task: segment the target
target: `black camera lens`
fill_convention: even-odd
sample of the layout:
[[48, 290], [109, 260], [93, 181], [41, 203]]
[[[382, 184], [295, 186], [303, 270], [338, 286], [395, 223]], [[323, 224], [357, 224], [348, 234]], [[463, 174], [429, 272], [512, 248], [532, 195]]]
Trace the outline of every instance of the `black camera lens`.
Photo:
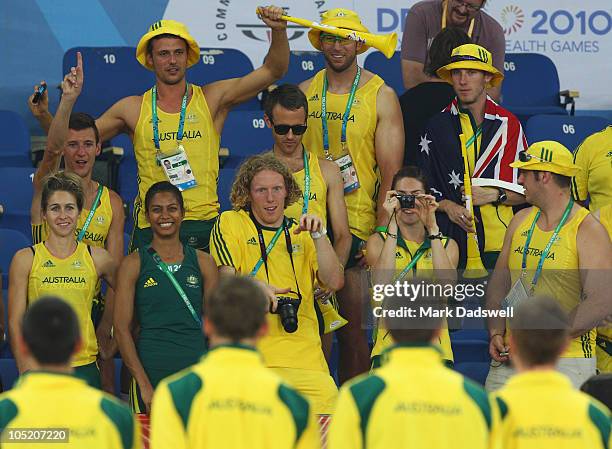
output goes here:
[[284, 330], [288, 333], [292, 333], [296, 331], [298, 327], [298, 315], [297, 317], [299, 306], [301, 301], [299, 299], [295, 299], [287, 297], [278, 297], [278, 303], [276, 313], [279, 314], [282, 326]]
[[407, 194], [396, 195], [399, 201], [401, 209], [410, 209], [415, 208], [415, 195]]

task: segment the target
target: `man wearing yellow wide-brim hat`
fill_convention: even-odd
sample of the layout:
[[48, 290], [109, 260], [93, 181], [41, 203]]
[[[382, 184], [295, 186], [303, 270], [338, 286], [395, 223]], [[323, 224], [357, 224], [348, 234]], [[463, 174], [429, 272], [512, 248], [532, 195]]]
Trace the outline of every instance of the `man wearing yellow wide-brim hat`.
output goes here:
[[[491, 53], [483, 47], [475, 44], [464, 44], [453, 49], [449, 63], [437, 70], [436, 75], [453, 86], [456, 97], [446, 109], [430, 119], [421, 138], [419, 155], [420, 165], [425, 168], [432, 191], [436, 193], [440, 206], [439, 224], [441, 232], [457, 241], [460, 251], [459, 268], [473, 269], [479, 266], [478, 258], [485, 268], [493, 269], [502, 246], [504, 233], [513, 215], [512, 207], [525, 202], [521, 186], [517, 183], [518, 171], [510, 166], [520, 151], [526, 150], [527, 144], [521, 124], [514, 115], [493, 101], [487, 94], [487, 88], [499, 85], [504, 76], [493, 66]], [[464, 198], [466, 178], [471, 180], [471, 204]], [[479, 250], [469, 244], [475, 232]], [[463, 149], [459, 135], [463, 135], [465, 144]]]
[[185, 75], [188, 68], [199, 62], [200, 48], [185, 24], [172, 20], [160, 20], [152, 24], [138, 43], [135, 57], [144, 67], [155, 73], [156, 84], [144, 94], [124, 98], [117, 102], [96, 121], [101, 137], [106, 140], [126, 131], [132, 138], [137, 165], [138, 192], [134, 205], [135, 222], [131, 245], [132, 250], [151, 242], [152, 235], [144, 210], [145, 192], [156, 182], [168, 180], [182, 191], [185, 204], [185, 220], [181, 229], [181, 240], [194, 247], [207, 250], [211, 230], [218, 213], [217, 181], [219, 170], [218, 156], [221, 131], [228, 112], [232, 107], [253, 97], [284, 75], [288, 68], [289, 48], [286, 32], [286, 21], [281, 19], [283, 8], [271, 6], [258, 8], [259, 17], [271, 30], [271, 42], [269, 52], [262, 66], [241, 78], [221, 80], [202, 86], [187, 83]]
[[[369, 369], [369, 350], [365, 334], [361, 327], [361, 305], [366, 299], [361, 297], [365, 283], [364, 259], [362, 249], [377, 224], [385, 227], [389, 223], [382, 206], [386, 192], [390, 189], [392, 177], [399, 169], [403, 160], [404, 138], [402, 115], [396, 94], [379, 76], [358, 66], [356, 56], [368, 48], [363, 42], [342, 38], [313, 28], [308, 35], [311, 44], [324, 55], [326, 67], [311, 78], [299, 84], [308, 99], [308, 127], [303, 140], [304, 147], [318, 156], [336, 161], [343, 176], [345, 197], [352, 240], [349, 257], [346, 263], [346, 285], [338, 294], [341, 314], [348, 319], [349, 324], [337, 332], [340, 348], [339, 378], [342, 382]], [[321, 24], [359, 32], [369, 31], [355, 12], [344, 8], [335, 8], [324, 13], [321, 18]]]
[[[561, 355], [557, 369], [569, 377], [577, 388], [596, 372], [595, 339], [595, 326], [612, 312], [609, 296], [612, 289], [612, 278], [609, 274], [612, 267], [612, 246], [605, 229], [589, 211], [573, 201], [570, 189], [572, 177], [581, 169], [574, 164], [571, 152], [560, 143], [553, 141], [535, 142], [510, 165], [520, 171], [518, 182], [524, 187], [526, 200], [532, 206], [517, 213], [509, 224], [501, 253], [487, 290], [487, 308], [494, 310], [513, 306], [536, 295], [553, 297], [573, 319], [571, 332], [573, 339]], [[514, 348], [509, 348], [505, 319], [490, 320], [488, 325], [491, 337], [489, 351], [493, 360], [485, 387], [490, 391], [500, 388], [515, 371], [509, 366], [508, 349], [511, 354]]]

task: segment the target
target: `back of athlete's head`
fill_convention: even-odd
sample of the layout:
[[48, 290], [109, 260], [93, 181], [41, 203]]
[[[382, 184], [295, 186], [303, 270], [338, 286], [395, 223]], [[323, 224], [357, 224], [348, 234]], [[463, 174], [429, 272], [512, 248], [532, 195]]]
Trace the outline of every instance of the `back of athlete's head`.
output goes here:
[[438, 78], [436, 71], [440, 68], [450, 63], [450, 60], [453, 49], [462, 45], [472, 43], [471, 39], [462, 29], [454, 27], [446, 27], [439, 32], [435, 37], [432, 42], [428, 52], [427, 64], [424, 71], [428, 75], [435, 78]]
[[22, 337], [30, 353], [37, 362], [42, 365], [67, 365], [80, 340], [80, 332], [77, 316], [69, 304], [58, 297], [48, 296], [39, 299], [29, 306], [23, 318], [22, 325]]
[[269, 301], [261, 287], [248, 277], [224, 277], [210, 296], [207, 302], [207, 318], [214, 327], [216, 336], [230, 339], [235, 342], [256, 337], [259, 331], [266, 322], [269, 305]]
[[49, 174], [43, 181], [41, 200], [41, 207], [43, 211], [46, 211], [51, 196], [56, 192], [61, 191], [70, 193], [74, 196], [77, 207], [79, 211], [82, 210], [84, 201], [84, 194], [82, 186], [81, 178], [77, 175], [73, 173], [69, 173], [62, 171]]
[[396, 189], [396, 186], [399, 181], [404, 178], [412, 178], [418, 181], [422, 184], [424, 192], [428, 194], [429, 189], [426, 176], [424, 174], [421, 169], [415, 166], [404, 166], [398, 170], [392, 179], [391, 189]]
[[231, 204], [234, 210], [249, 209], [251, 202], [251, 184], [255, 176], [262, 171], [266, 170], [273, 171], [280, 174], [284, 178], [284, 182], [287, 194], [284, 205], [285, 208], [297, 201], [301, 197], [302, 193], [300, 188], [286, 165], [274, 156], [272, 152], [270, 152], [249, 157], [240, 167], [232, 186], [230, 197]]
[[96, 125], [94, 118], [88, 114], [80, 112], [70, 114], [69, 125], [69, 129], [79, 131], [92, 128], [95, 136], [95, 143], [98, 144], [100, 140], [99, 135], [99, 131]]
[[522, 302], [514, 311], [514, 316], [510, 321], [511, 337], [513, 342], [515, 354], [527, 367], [554, 364], [567, 344], [569, 337], [569, 322], [567, 316], [555, 299], [544, 297], [536, 297]]
[[408, 287], [415, 286], [419, 291], [414, 295], [415, 290], [411, 288], [404, 289], [402, 284], [401, 288], [395, 290], [391, 295], [385, 296], [383, 303], [384, 323], [396, 343], [430, 343], [434, 337], [438, 335], [443, 322], [442, 314], [445, 304], [442, 294], [442, 284], [435, 284], [426, 280], [415, 279], [409, 282]]
[[179, 189], [168, 181], [161, 181], [154, 184], [150, 187], [146, 193], [145, 198], [145, 211], [148, 211], [152, 201], [156, 194], [161, 193], [168, 193], [172, 194], [175, 198], [180, 207], [181, 211], [184, 211], [184, 202], [182, 194]]
[[268, 94], [264, 103], [264, 111], [269, 119], [274, 120], [273, 114], [273, 110], [276, 105], [279, 105], [288, 110], [295, 111], [303, 107], [306, 118], [308, 115], [308, 102], [305, 95], [296, 84], [282, 84], [274, 89]]

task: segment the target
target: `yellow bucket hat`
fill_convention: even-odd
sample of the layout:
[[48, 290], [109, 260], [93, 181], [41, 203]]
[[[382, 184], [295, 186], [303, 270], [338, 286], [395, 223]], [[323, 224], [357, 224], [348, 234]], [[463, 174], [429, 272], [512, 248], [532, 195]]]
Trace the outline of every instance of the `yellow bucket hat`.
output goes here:
[[182, 23], [172, 20], [160, 20], [151, 25], [148, 32], [141, 38], [138, 44], [136, 52], [136, 57], [140, 64], [151, 71], [154, 68], [147, 63], [147, 44], [154, 37], [165, 34], [170, 34], [184, 39], [188, 45], [188, 54], [187, 67], [191, 67], [199, 61], [200, 55], [200, 48], [196, 41], [190, 34], [186, 26]]
[[510, 164], [511, 167], [523, 170], [546, 171], [569, 177], [575, 176], [582, 169], [573, 163], [573, 156], [570, 150], [559, 142], [553, 141], [541, 141], [531, 144], [526, 151], [519, 153], [519, 160]]
[[483, 71], [492, 74], [493, 77], [486, 87], [494, 87], [500, 84], [504, 77], [492, 64], [492, 55], [488, 50], [481, 46], [474, 44], [465, 44], [453, 49], [450, 60], [450, 63], [438, 69], [436, 73], [440, 78], [452, 85], [451, 71], [454, 69], [474, 69]]
[[[351, 10], [340, 8], [336, 8], [327, 11], [321, 15], [322, 19], [320, 23], [323, 25], [327, 25], [350, 30], [369, 33], [369, 30], [362, 23], [357, 13]], [[312, 28], [308, 33], [308, 37], [314, 48], [321, 51], [320, 38], [321, 30]], [[370, 47], [364, 44], [357, 53], [360, 54], [366, 51]]]

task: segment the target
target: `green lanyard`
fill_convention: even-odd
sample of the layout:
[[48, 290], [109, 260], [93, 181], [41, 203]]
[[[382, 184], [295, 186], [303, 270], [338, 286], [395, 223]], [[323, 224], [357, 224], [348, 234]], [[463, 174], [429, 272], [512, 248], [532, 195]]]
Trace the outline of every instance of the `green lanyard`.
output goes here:
[[[285, 227], [285, 222], [283, 218], [283, 222], [277, 230], [272, 239], [269, 243], [265, 249], [265, 254], [262, 250], [262, 255], [249, 274], [250, 277], [255, 277], [261, 266], [264, 262], [264, 258], [268, 256], [275, 245], [280, 235], [283, 231]], [[260, 242], [260, 246], [263, 246], [263, 234], [257, 225], [258, 231], [258, 235]]]
[[147, 250], [160, 270], [166, 275], [185, 304], [192, 316], [194, 320], [200, 328], [202, 324], [201, 319], [197, 314], [187, 296], [182, 288], [179, 284], [172, 272], [168, 269], [167, 265], [162, 261], [160, 257], [155, 250], [150, 245]]
[[[542, 270], [544, 262], [563, 225], [564, 225], [568, 218], [573, 206], [574, 201], [571, 197], [559, 223], [556, 227], [552, 235], [544, 249], [540, 257], [535, 274], [531, 282], [531, 287], [530, 292], [533, 292]], [[521, 277], [525, 277], [527, 274], [526, 267], [527, 255], [534, 230], [541, 213], [539, 209], [534, 219], [528, 232], [523, 250], [521, 269]]]
[[[329, 136], [327, 118], [326, 98], [328, 87], [328, 83], [326, 73], [325, 74], [323, 82], [321, 105], [322, 109], [321, 114], [323, 137], [323, 145], [326, 159], [331, 160], [332, 158], [329, 152]], [[341, 143], [344, 147], [347, 141], [346, 130], [349, 117], [355, 94], [360, 80], [361, 70], [358, 65], [356, 75], [352, 84], [344, 115], [342, 119], [341, 138]]]
[[[477, 138], [481, 136], [482, 132], [482, 128], [478, 127], [476, 131], [466, 142], [466, 151], [474, 144], [475, 144]], [[477, 144], [475, 145], [474, 154], [474, 165], [476, 165], [476, 163], [478, 156]], [[469, 165], [469, 157], [468, 159], [468, 167]]]
[[[155, 147], [158, 151], [160, 148], [159, 131], [158, 127], [157, 100], [157, 87], [153, 85], [152, 92], [152, 115], [153, 135]], [[177, 141], [181, 141], [183, 137], [183, 132], [185, 117], [188, 93], [188, 88], [189, 86], [187, 82], [184, 95], [182, 99], [181, 106], [178, 129], [177, 134]]]
[[[394, 283], [402, 279], [406, 276], [407, 273], [415, 267], [418, 261], [430, 246], [431, 245], [427, 246], [428, 240], [427, 238], [417, 250], [414, 256], [406, 266], [396, 278], [391, 282]], [[399, 228], [398, 231], [399, 234]]]
[[304, 180], [304, 187], [303, 202], [302, 215], [306, 214], [308, 210], [308, 206], [310, 193], [310, 181], [311, 183], [308, 158], [305, 147], [303, 151], [304, 167], [304, 173], [305, 171]]
[[90, 210], [85, 222], [82, 228], [77, 237], [77, 243], [82, 241], [94, 215], [98, 207], [99, 202], [104, 188], [102, 184], [99, 185], [96, 196]]

